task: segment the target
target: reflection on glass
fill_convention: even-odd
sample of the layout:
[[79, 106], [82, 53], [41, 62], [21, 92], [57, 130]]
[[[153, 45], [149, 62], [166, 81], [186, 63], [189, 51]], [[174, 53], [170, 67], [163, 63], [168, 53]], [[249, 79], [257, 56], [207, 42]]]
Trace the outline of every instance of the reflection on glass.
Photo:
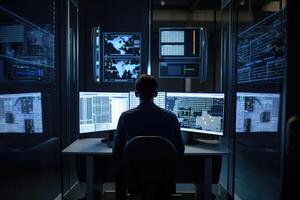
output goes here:
[[265, 132], [272, 132], [277, 133], [278, 129], [278, 124], [280, 104], [280, 94], [266, 93], [251, 93], [237, 92], [237, 101], [236, 106], [237, 104], [236, 115], [236, 133]]
[[49, 75], [53, 70], [55, 62], [54, 47], [54, 33], [50, 24], [36, 25], [22, 17], [0, 6], [0, 60], [0, 68], [2, 64], [2, 70], [6, 72], [7, 79], [12, 80], [46, 80], [50, 79]]
[[[237, 50], [238, 64], [237, 62], [236, 86], [237, 90], [236, 103], [236, 138], [235, 183], [235, 195], [241, 199], [279, 199], [280, 185], [280, 153], [281, 134], [280, 130], [281, 124], [281, 92], [286, 62], [285, 49], [285, 10], [278, 11], [279, 7], [279, 0], [272, 11], [266, 10], [267, 4], [260, 4], [260, 1], [252, 1], [253, 4], [248, 7], [252, 11], [246, 10], [246, 6], [240, 5], [239, 28]], [[244, 28], [246, 24], [248, 28]]]
[[237, 79], [237, 83], [249, 83], [251, 82], [279, 80], [283, 78], [284, 68], [285, 64], [284, 49], [284, 31], [283, 27], [285, 23], [282, 19], [282, 12], [277, 12], [265, 18], [259, 22], [245, 30], [238, 35], [239, 42], [238, 43], [238, 62]]

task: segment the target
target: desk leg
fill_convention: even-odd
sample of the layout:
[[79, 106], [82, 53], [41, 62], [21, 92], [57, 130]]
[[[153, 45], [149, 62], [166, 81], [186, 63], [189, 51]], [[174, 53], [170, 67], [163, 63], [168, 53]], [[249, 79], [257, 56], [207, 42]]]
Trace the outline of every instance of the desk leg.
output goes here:
[[205, 176], [204, 183], [204, 187], [205, 191], [204, 192], [205, 198], [203, 199], [207, 200], [211, 200], [212, 188], [212, 157], [207, 156], [206, 158], [205, 156], [205, 168], [204, 172], [205, 172], [204, 178]]
[[94, 164], [93, 157], [92, 155], [88, 155], [87, 157], [86, 155], [86, 174], [87, 188], [86, 186], [87, 194], [87, 200], [93, 200], [94, 198], [94, 176], [93, 178]]

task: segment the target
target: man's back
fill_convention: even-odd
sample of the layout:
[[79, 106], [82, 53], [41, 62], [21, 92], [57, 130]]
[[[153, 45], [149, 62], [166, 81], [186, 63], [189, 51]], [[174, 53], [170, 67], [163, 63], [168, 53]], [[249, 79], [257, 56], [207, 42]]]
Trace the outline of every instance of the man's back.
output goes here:
[[141, 103], [138, 107], [125, 112], [120, 116], [115, 143], [113, 152], [116, 157], [121, 157], [126, 142], [133, 138], [137, 136], [160, 136], [165, 138], [172, 142], [175, 146], [180, 156], [184, 151], [184, 146], [181, 135], [180, 128], [177, 118], [174, 114], [161, 108], [157, 106], [152, 102], [148, 101]]
[[[120, 161], [122, 157], [124, 148], [127, 142], [131, 139], [137, 136], [160, 136], [165, 138], [174, 144], [177, 150], [178, 155], [182, 155], [184, 151], [184, 146], [177, 117], [172, 113], [160, 108], [153, 103], [154, 97], [156, 97], [158, 93], [158, 83], [154, 76], [143, 74], [136, 80], [135, 87], [135, 93], [136, 97], [139, 97], [140, 105], [136, 108], [125, 112], [120, 116], [117, 129], [117, 132], [113, 149], [113, 153], [114, 157]], [[118, 200], [126, 199], [126, 189], [123, 176], [122, 170], [122, 166], [120, 166], [120, 170], [116, 176], [116, 196]], [[153, 153], [160, 153], [158, 152], [154, 152], [156, 149], [154, 144], [153, 149]]]

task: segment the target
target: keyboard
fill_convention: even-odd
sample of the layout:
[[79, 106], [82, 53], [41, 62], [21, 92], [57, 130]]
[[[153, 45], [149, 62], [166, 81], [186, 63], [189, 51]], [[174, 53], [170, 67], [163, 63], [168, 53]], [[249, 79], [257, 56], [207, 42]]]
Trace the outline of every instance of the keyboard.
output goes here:
[[114, 145], [114, 140], [102, 139], [101, 142], [106, 144], [108, 148], [112, 148]]

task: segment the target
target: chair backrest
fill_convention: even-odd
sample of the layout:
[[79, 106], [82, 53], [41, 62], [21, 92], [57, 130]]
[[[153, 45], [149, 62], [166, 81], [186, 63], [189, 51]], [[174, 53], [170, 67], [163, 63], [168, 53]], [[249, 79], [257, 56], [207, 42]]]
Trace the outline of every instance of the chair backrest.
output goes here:
[[156, 136], [137, 136], [128, 142], [124, 150], [123, 158], [124, 164], [125, 177], [127, 178], [128, 189], [129, 193], [134, 192], [139, 190], [143, 190], [143, 186], [151, 184], [154, 185], [158, 185], [162, 193], [170, 193], [173, 188], [172, 183], [175, 183], [176, 173], [176, 167], [178, 156], [177, 150], [171, 142], [166, 139], [162, 137]]

